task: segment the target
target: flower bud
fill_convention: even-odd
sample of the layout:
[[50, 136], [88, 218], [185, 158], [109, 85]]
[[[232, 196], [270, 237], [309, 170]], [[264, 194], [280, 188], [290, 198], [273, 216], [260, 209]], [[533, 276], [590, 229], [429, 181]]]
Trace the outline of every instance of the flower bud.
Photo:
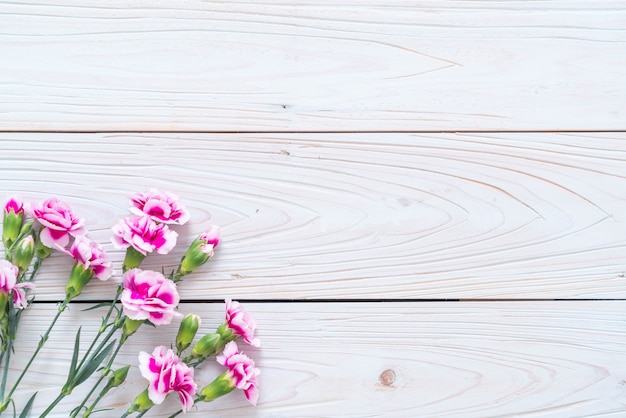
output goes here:
[[223, 348], [224, 344], [223, 345], [219, 334], [207, 334], [202, 337], [192, 348], [192, 357], [198, 359], [202, 359], [218, 353]]
[[71, 270], [70, 277], [66, 286], [66, 299], [70, 300], [79, 295], [87, 284], [91, 279], [94, 275], [94, 274], [91, 268], [85, 268], [81, 263], [76, 263]]
[[127, 317], [124, 322], [123, 327], [122, 325], [123, 335], [122, 339], [126, 340], [130, 335], [134, 334], [143, 323], [145, 321], [141, 320], [134, 320]]
[[52, 252], [52, 248], [45, 246], [42, 242], [40, 238], [36, 240], [35, 251], [35, 253], [38, 258], [38, 259], [42, 260], [50, 256]]
[[186, 349], [190, 345], [194, 338], [197, 332], [198, 328], [200, 324], [200, 317], [194, 314], [188, 314], [182, 319], [176, 338], [176, 347], [179, 354]]
[[232, 379], [228, 375], [229, 372], [224, 372], [208, 385], [203, 388], [198, 394], [198, 401], [209, 402], [214, 400], [229, 393], [235, 389], [235, 386]]
[[228, 326], [228, 322], [224, 322], [226, 323], [221, 324], [216, 331], [216, 332], [220, 337], [223, 342], [224, 345], [228, 343], [237, 339], [237, 335], [235, 335], [233, 330]]
[[10, 198], [5, 204], [4, 208], [3, 229], [2, 237], [3, 243], [6, 249], [10, 249], [18, 237], [23, 223], [24, 212], [23, 203], [19, 200], [15, 198]]
[[150, 408], [155, 405], [152, 400], [150, 400], [148, 393], [148, 389], [145, 389], [142, 393], [137, 396], [132, 402], [131, 406], [126, 413], [130, 414], [136, 412], [140, 412]]
[[19, 234], [20, 237], [26, 236], [25, 235], [30, 233], [33, 229], [34, 220], [30, 219], [32, 220], [29, 220], [23, 224]]
[[111, 373], [109, 380], [105, 388], [102, 390], [101, 395], [103, 396], [112, 388], [120, 386], [125, 380], [127, 376], [128, 372], [130, 368], [130, 364], [126, 366], [121, 368]]
[[220, 239], [220, 231], [217, 226], [213, 225], [194, 240], [184, 255], [179, 266], [178, 271], [180, 276], [186, 275], [191, 273], [204, 264], [214, 255], [214, 249], [218, 246]]
[[34, 239], [32, 235], [28, 235], [19, 241], [17, 245], [13, 259], [13, 263], [19, 268], [20, 274], [27, 271], [34, 256], [35, 250], [35, 243]]

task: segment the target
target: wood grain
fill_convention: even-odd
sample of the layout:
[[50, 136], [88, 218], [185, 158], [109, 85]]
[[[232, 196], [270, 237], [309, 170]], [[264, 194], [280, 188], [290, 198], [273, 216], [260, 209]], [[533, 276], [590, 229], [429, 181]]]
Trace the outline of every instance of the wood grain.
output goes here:
[[[619, 417], [626, 413], [626, 341], [624, 333], [625, 302], [535, 302], [341, 303], [281, 303], [247, 304], [245, 308], [256, 317], [260, 325], [261, 349], [244, 348], [262, 369], [260, 402], [256, 409], [248, 406], [241, 392], [202, 406], [188, 416], [207, 416], [208, 411], [221, 417], [395, 417], [418, 416], [441, 417], [591, 417]], [[27, 376], [17, 404], [23, 404], [32, 390], [40, 390], [34, 415], [56, 394], [63, 379], [63, 369], [71, 354], [70, 340], [80, 321], [86, 342], [99, 322], [99, 312], [82, 312], [76, 306], [63, 317], [35, 365], [37, 373]], [[136, 356], [139, 350], [151, 351], [154, 345], [169, 344], [175, 333], [175, 325], [159, 329], [143, 328], [125, 346], [117, 364], [132, 364], [128, 383], [114, 392], [103, 405], [117, 408], [103, 416], [119, 416], [129, 402], [146, 384], [136, 368]], [[37, 304], [25, 316], [19, 344], [32, 347], [52, 314], [55, 306]], [[211, 332], [223, 318], [223, 304], [183, 304], [182, 312], [194, 311], [203, 317], [202, 332]], [[53, 417], [64, 418], [85, 392], [78, 390], [59, 407]], [[175, 396], [149, 417], [165, 417], [177, 408]], [[221, 371], [210, 364], [196, 376], [204, 385]], [[23, 366], [25, 347], [16, 356], [15, 369]]]
[[218, 2], [125, 0], [107, 4], [93, 0], [58, 1], [0, 1], [0, 129], [7, 131], [316, 131], [625, 130], [626, 89], [624, 85], [626, 48], [626, 12], [621, 1], [580, 0], [563, 2], [415, 1], [240, 1]]
[[[241, 299], [344, 298], [625, 298], [624, 257], [626, 246], [626, 134], [525, 134], [448, 134], [303, 134], [293, 135], [229, 134], [143, 135], [121, 134], [4, 134], [0, 136], [0, 190], [38, 202], [53, 194], [70, 203], [85, 219], [92, 239], [105, 244], [119, 271], [124, 251], [112, 249], [110, 227], [128, 213], [128, 195], [152, 186], [176, 192], [192, 211], [192, 223], [178, 229], [180, 248], [165, 256], [149, 256], [146, 267], [173, 269], [193, 237], [214, 222], [222, 227], [224, 238], [215, 258], [195, 277], [190, 276], [180, 287], [184, 298], [213, 299], [226, 295]], [[38, 283], [37, 298], [58, 300], [64, 291], [58, 280], [71, 269], [70, 259], [59, 254], [47, 260]], [[85, 297], [99, 299], [113, 293], [111, 284], [98, 283], [86, 290]]]

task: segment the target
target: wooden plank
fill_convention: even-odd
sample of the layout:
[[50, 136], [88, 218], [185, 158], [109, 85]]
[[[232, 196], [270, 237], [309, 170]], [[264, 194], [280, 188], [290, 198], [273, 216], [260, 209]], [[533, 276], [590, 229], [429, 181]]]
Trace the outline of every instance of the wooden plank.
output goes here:
[[[159, 135], [103, 134], [4, 134], [0, 136], [0, 190], [38, 202], [53, 194], [70, 203], [85, 219], [92, 239], [105, 244], [119, 272], [124, 251], [112, 249], [110, 227], [128, 213], [128, 195], [154, 186], [177, 193], [190, 209], [193, 221], [180, 229], [180, 248], [165, 256], [149, 256], [147, 267], [173, 269], [193, 237], [214, 222], [222, 227], [224, 239], [209, 267], [180, 286], [184, 298], [215, 299], [215, 295], [227, 294], [239, 299], [344, 298], [625, 298], [624, 265], [626, 226], [626, 134], [542, 134], [440, 134], [436, 135], [378, 134], [219, 135], [215, 134]], [[63, 290], [58, 281], [71, 269], [70, 259], [59, 255], [47, 260], [38, 283], [37, 298], [59, 300]], [[112, 285], [103, 282], [87, 289], [84, 297], [98, 299], [112, 292]]]
[[[257, 409], [249, 406], [240, 392], [193, 410], [188, 416], [205, 416], [209, 411], [223, 417], [391, 417], [424, 416], [442, 417], [533, 416], [565, 417], [584, 416], [619, 417], [626, 413], [625, 379], [626, 374], [625, 302], [554, 302], [325, 303], [246, 304], [246, 308], [258, 319], [262, 349], [244, 348], [263, 370], [260, 377], [261, 395]], [[80, 311], [75, 308], [65, 314], [34, 367], [38, 372], [27, 376], [17, 402], [21, 406], [33, 390], [40, 390], [33, 415], [57, 395], [71, 352], [71, 342], [79, 321], [83, 325], [83, 338], [88, 338], [99, 323], [99, 313]], [[132, 364], [128, 383], [114, 392], [102, 405], [117, 408], [107, 416], [119, 416], [129, 401], [147, 385], [136, 368], [136, 356], [140, 350], [151, 351], [155, 345], [169, 344], [175, 334], [175, 325], [157, 329], [142, 328], [123, 348], [117, 365]], [[25, 314], [19, 343], [32, 348], [54, 311], [54, 306], [38, 304]], [[223, 319], [223, 305], [204, 304], [184, 304], [182, 311], [199, 313], [204, 320], [201, 332], [211, 332]], [[80, 388], [62, 403], [54, 417], [64, 418], [85, 392]], [[221, 371], [210, 365], [196, 375], [204, 385]], [[151, 416], [164, 417], [175, 410], [177, 401], [175, 396]], [[12, 372], [26, 364], [26, 348], [19, 351]]]
[[0, 1], [0, 129], [31, 131], [59, 130], [76, 131], [367, 131], [552, 130], [625, 130], [626, 11], [621, 1], [580, 0], [563, 2], [414, 1], [278, 1], [180, 2], [128, 0], [111, 4], [93, 0], [37, 1]]

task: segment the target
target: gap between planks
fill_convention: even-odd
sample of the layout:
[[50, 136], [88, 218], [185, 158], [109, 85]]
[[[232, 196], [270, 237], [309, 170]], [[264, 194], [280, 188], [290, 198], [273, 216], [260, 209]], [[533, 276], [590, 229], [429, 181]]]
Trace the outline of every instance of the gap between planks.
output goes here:
[[578, 133], [626, 133], [626, 128], [617, 130], [613, 129], [605, 130], [601, 129], [573, 130], [562, 129], [556, 130], [504, 130], [500, 129], [486, 130], [369, 130], [287, 130], [283, 131], [279, 130], [168, 130], [81, 130], [10, 130], [0, 129], [0, 134], [10, 133], [15, 134], [130, 134], [245, 134], [278, 134], [282, 135], [293, 134], [492, 134], [496, 133], [511, 134], [544, 134], [567, 133], [575, 134]]

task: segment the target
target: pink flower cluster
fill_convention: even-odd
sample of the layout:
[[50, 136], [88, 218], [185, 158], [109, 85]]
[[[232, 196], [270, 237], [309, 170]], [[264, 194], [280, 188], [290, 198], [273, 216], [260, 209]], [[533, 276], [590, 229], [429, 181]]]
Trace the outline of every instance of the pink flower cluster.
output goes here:
[[150, 400], [156, 404], [161, 404], [169, 392], [177, 392], [184, 411], [190, 410], [194, 403], [193, 398], [197, 389], [197, 385], [194, 381], [194, 369], [188, 366], [177, 357], [172, 350], [164, 346], [157, 346], [151, 355], [145, 352], [140, 352], [139, 357], [139, 368], [142, 376], [149, 381], [148, 394]]
[[260, 369], [256, 367], [254, 361], [244, 354], [240, 352], [236, 343], [233, 341], [226, 345], [222, 354], [216, 357], [218, 363], [228, 368], [227, 375], [230, 379], [233, 386], [244, 391], [245, 396], [252, 405], [256, 405], [259, 395], [257, 377], [260, 373]]
[[[91, 270], [96, 277], [101, 280], [108, 280], [112, 274], [112, 268], [111, 263], [102, 247], [85, 236], [84, 220], [76, 215], [72, 210], [69, 205], [53, 197], [45, 200], [40, 204], [32, 204], [28, 211], [40, 226], [39, 235], [39, 244], [44, 247], [57, 249], [73, 257], [76, 263], [81, 265], [84, 270]], [[24, 210], [24, 205], [19, 199], [11, 198], [4, 205], [5, 218], [11, 214], [21, 214]], [[29, 284], [20, 285], [15, 293], [23, 302], [23, 288], [33, 287]], [[26, 247], [29, 239], [32, 246], [32, 236], [22, 238], [22, 242]], [[26, 265], [31, 261], [27, 258]], [[20, 226], [23, 220], [19, 219]], [[71, 247], [67, 248], [71, 241]], [[28, 267], [27, 265], [20, 268]]]
[[132, 247], [143, 255], [155, 251], [160, 254], [167, 254], [174, 248], [178, 236], [176, 232], [170, 230], [167, 224], [185, 224], [189, 219], [189, 214], [183, 205], [179, 203], [176, 197], [169, 193], [152, 189], [151, 191], [137, 194], [131, 197], [132, 206], [130, 210], [134, 215], [123, 219], [112, 228], [114, 234], [113, 243], [117, 248], [125, 248]]
[[175, 316], [180, 316], [176, 309], [180, 299], [175, 283], [165, 277], [160, 272], [135, 268], [127, 271], [123, 276], [123, 285], [124, 289], [120, 297], [124, 312], [127, 317], [133, 320], [147, 320], [156, 325], [160, 325], [169, 324]]
[[17, 283], [17, 278], [19, 274], [19, 268], [6, 260], [0, 260], [0, 292], [8, 296], [8, 295], [12, 294], [13, 298], [13, 302], [16, 307], [23, 309], [27, 307], [27, 302], [24, 289], [34, 287], [33, 283]]
[[243, 308], [239, 302], [228, 299], [226, 301], [226, 321], [228, 328], [232, 330], [234, 334], [243, 338], [245, 342], [253, 346], [258, 347], [260, 346], [260, 339], [254, 336], [257, 324], [253, 317], [248, 314]]

